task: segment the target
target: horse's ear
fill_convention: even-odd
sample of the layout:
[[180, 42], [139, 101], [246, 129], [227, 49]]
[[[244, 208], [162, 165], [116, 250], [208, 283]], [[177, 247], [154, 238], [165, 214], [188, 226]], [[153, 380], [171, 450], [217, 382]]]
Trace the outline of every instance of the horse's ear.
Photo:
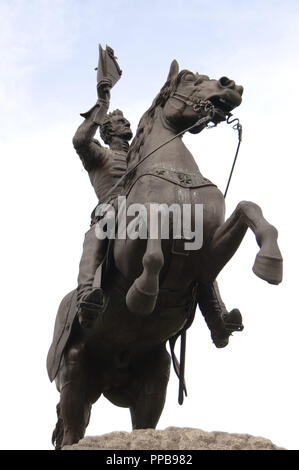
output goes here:
[[171, 64], [169, 72], [167, 79], [167, 81], [170, 80], [174, 79], [177, 76], [179, 72], [179, 66], [178, 62], [174, 59]]

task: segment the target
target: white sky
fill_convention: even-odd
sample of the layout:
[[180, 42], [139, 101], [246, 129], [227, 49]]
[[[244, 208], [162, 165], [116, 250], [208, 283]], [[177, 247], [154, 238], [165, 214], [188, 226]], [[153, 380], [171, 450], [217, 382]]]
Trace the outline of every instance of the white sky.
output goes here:
[[[158, 427], [181, 426], [262, 435], [289, 449], [299, 449], [298, 424], [298, 333], [299, 329], [296, 272], [298, 264], [297, 233], [297, 181], [298, 49], [299, 1], [217, 0], [112, 1], [92, 0], [0, 0], [0, 27], [0, 134], [2, 223], [1, 238], [2, 334], [0, 345], [2, 375], [1, 400], [1, 449], [51, 449], [50, 438], [56, 421], [55, 406], [59, 398], [54, 385], [48, 381], [45, 365], [47, 351], [51, 341], [57, 307], [62, 297], [75, 287], [84, 234], [89, 224], [89, 215], [96, 202], [90, 183], [72, 147], [72, 137], [81, 120], [78, 113], [88, 109], [96, 99], [96, 72], [98, 42], [113, 46], [123, 71], [123, 77], [113, 90], [111, 108], [121, 108], [136, 129], [137, 122], [165, 81], [171, 60], [176, 57], [181, 67], [217, 78], [226, 74], [245, 88], [242, 106], [235, 113], [243, 123], [244, 137], [239, 159], [227, 199], [227, 211], [229, 215], [241, 199], [253, 200], [261, 206], [267, 219], [278, 227], [280, 245], [285, 261], [283, 284], [277, 287], [271, 286], [257, 278], [251, 270], [258, 248], [252, 233], [248, 233], [236, 255], [219, 276], [221, 292], [228, 309], [238, 306], [243, 314], [245, 329], [242, 334], [235, 334], [226, 350], [215, 350], [200, 312], [188, 334], [186, 376], [189, 395], [182, 408], [177, 403], [177, 381], [173, 374], [169, 385], [167, 402]], [[223, 123], [219, 128], [184, 138], [203, 173], [223, 190], [229, 172], [237, 141], [236, 133]], [[94, 407], [88, 434], [100, 434], [116, 430], [130, 430], [129, 410], [114, 407], [102, 398]]]

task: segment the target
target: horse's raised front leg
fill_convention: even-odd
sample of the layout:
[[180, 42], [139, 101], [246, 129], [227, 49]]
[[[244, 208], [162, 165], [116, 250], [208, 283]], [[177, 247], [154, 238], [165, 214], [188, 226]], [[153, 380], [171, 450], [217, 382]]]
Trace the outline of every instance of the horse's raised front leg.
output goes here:
[[143, 268], [143, 272], [133, 283], [126, 295], [126, 303], [129, 310], [134, 313], [141, 315], [147, 315], [153, 312], [154, 310], [159, 292], [159, 275], [164, 263], [164, 258], [161, 245], [161, 239], [154, 239], [148, 238], [146, 250], [142, 260]]
[[208, 250], [210, 273], [211, 279], [214, 280], [225, 265], [232, 257], [238, 248], [245, 234], [248, 227], [255, 233], [256, 239], [260, 249], [256, 257], [253, 268], [253, 272], [262, 279], [272, 284], [279, 284], [282, 280], [282, 257], [277, 242], [278, 233], [275, 227], [268, 223], [264, 217], [259, 206], [252, 202], [242, 201], [238, 205], [233, 213], [225, 223], [216, 230], [210, 243]]

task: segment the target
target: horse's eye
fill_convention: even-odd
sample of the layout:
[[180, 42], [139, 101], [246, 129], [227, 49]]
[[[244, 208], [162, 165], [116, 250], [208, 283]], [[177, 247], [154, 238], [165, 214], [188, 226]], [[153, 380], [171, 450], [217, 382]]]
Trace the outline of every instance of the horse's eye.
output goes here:
[[194, 81], [195, 79], [195, 78], [194, 74], [190, 73], [186, 73], [185, 77], [184, 75], [184, 80], [189, 81]]

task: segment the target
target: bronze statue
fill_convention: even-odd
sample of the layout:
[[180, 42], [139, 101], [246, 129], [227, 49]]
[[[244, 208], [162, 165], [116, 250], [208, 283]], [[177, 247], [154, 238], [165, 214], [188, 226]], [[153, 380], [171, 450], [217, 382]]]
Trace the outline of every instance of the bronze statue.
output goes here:
[[[74, 146], [85, 168], [88, 172], [90, 180], [99, 201], [108, 203], [113, 200], [119, 193], [119, 187], [104, 201], [102, 199], [103, 195], [124, 175], [127, 169], [127, 163], [126, 158], [129, 146], [129, 141], [132, 137], [132, 132], [130, 128], [130, 124], [124, 117], [120, 110], [116, 110], [107, 115], [110, 91], [112, 84], [109, 79], [102, 79], [98, 84], [98, 92], [99, 98], [96, 105], [88, 112], [83, 114], [85, 120], [78, 129], [73, 139]], [[80, 264], [77, 293], [78, 313], [79, 322], [87, 327], [97, 315], [98, 310], [103, 302], [103, 293], [101, 288], [96, 286], [96, 273], [100, 267], [106, 253], [108, 240], [99, 240], [96, 236], [94, 228], [97, 218], [94, 211], [92, 218], [91, 227], [86, 234], [83, 247], [83, 252]], [[93, 138], [98, 126], [100, 126], [102, 140], [109, 145], [109, 149], [100, 145], [99, 141]]]
[[[152, 204], [176, 205], [180, 207], [190, 206], [192, 227], [196, 226], [196, 207], [201, 205], [203, 212], [202, 245], [197, 249], [191, 249], [191, 237], [176, 237], [174, 219], [169, 231], [169, 238], [162, 236], [162, 217], [158, 217], [158, 237], [151, 237], [151, 218], [146, 215], [146, 238], [117, 237], [106, 241], [96, 239], [95, 229], [102, 216], [95, 210], [91, 229], [86, 236], [80, 270], [78, 287], [63, 299], [57, 314], [53, 340], [48, 356], [47, 366], [50, 380], [55, 380], [60, 394], [60, 403], [57, 408], [58, 421], [52, 437], [57, 449], [76, 442], [83, 437], [89, 420], [91, 406], [102, 394], [116, 405], [130, 408], [133, 429], [156, 427], [164, 405], [171, 361], [165, 345], [169, 341], [174, 368], [179, 378], [181, 404], [185, 393], [184, 372], [184, 351], [187, 328], [191, 325], [198, 303], [209, 327], [216, 347], [223, 347], [227, 345], [230, 334], [243, 328], [241, 315], [237, 309], [228, 314], [221, 299], [216, 281], [217, 275], [234, 254], [241, 242], [249, 226], [253, 231], [260, 249], [256, 257], [253, 269], [256, 275], [272, 284], [278, 284], [282, 279], [282, 259], [277, 243], [277, 230], [266, 221], [259, 206], [251, 202], [241, 202], [229, 218], [224, 220], [224, 196], [214, 184], [202, 176], [191, 154], [182, 142], [182, 134], [188, 130], [195, 134], [201, 132], [209, 122], [217, 124], [227, 119], [233, 109], [241, 104], [243, 89], [225, 76], [217, 80], [185, 70], [180, 72], [176, 61], [172, 62], [167, 80], [149, 109], [141, 118], [136, 135], [129, 149], [126, 145], [131, 136], [129, 124], [125, 119], [114, 127], [114, 122], [122, 118], [120, 112], [108, 116], [110, 137], [105, 136], [105, 122], [110, 88], [114, 83], [107, 71], [107, 57], [115, 61], [111, 48], [101, 52], [101, 68], [106, 59], [106, 72], [99, 79], [99, 103], [85, 115], [86, 119], [75, 135], [74, 145], [87, 170], [100, 202], [110, 202], [117, 212], [116, 196], [123, 196], [128, 207], [138, 204], [150, 211]], [[102, 137], [111, 149], [103, 149], [92, 137], [100, 124]], [[181, 357], [179, 363], [174, 353], [175, 340], [181, 336]], [[101, 174], [98, 162], [107, 152], [107, 165]], [[115, 176], [116, 184], [112, 186], [115, 163], [119, 157], [120, 166]], [[135, 221], [132, 214], [126, 217], [126, 228]]]

